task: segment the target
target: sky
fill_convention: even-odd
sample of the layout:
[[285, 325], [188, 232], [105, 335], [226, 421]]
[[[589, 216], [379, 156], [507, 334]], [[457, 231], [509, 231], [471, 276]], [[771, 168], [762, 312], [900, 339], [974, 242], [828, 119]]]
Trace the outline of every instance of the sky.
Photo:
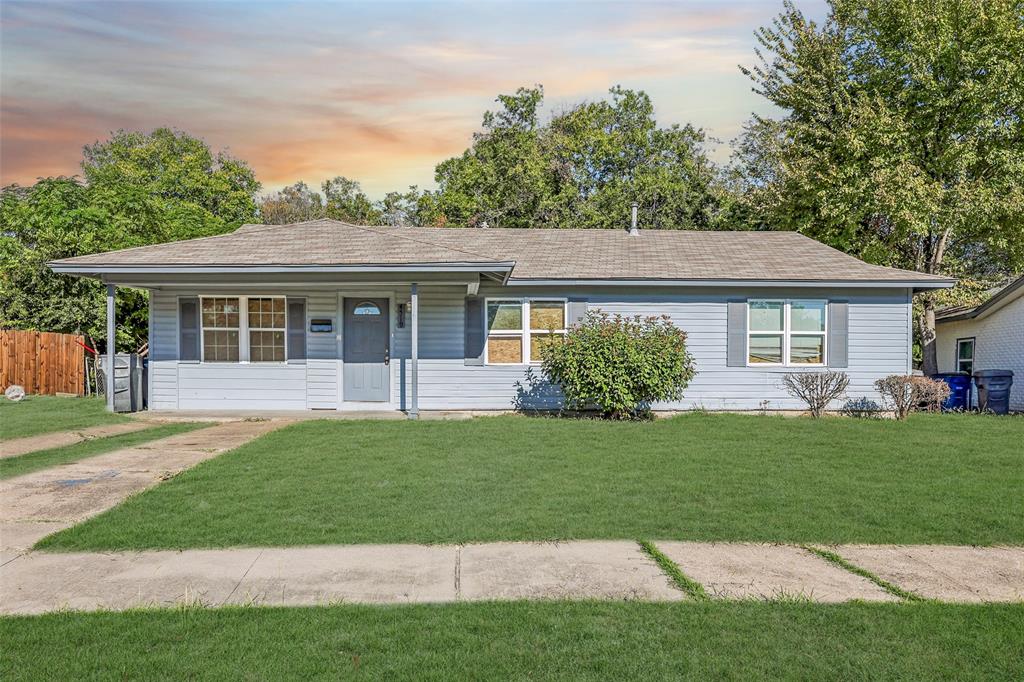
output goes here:
[[[435, 164], [466, 149], [498, 94], [542, 83], [547, 113], [603, 97], [614, 84], [646, 91], [652, 98], [660, 125], [692, 123], [723, 143], [709, 146], [713, 159], [726, 160], [728, 145], [752, 113], [773, 113], [738, 67], [755, 63], [754, 31], [781, 11], [782, 0], [675, 2], [261, 2], [224, 0], [203, 2], [59, 2], [3, 0], [0, 4], [0, 185], [80, 172], [81, 148], [119, 129], [148, 130], [167, 125], [191, 133], [249, 163], [268, 192], [302, 179], [312, 186], [340, 174], [359, 181], [372, 198], [413, 185], [431, 188]], [[820, 1], [797, 0], [812, 16], [820, 13]]]

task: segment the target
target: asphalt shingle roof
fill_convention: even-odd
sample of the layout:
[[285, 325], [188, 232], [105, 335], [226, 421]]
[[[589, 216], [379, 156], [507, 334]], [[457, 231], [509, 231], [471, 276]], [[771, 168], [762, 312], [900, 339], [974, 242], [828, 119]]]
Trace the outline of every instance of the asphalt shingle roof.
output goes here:
[[639, 236], [629, 236], [625, 230], [412, 228], [355, 226], [329, 219], [279, 226], [245, 225], [230, 234], [76, 257], [57, 262], [69, 265], [124, 266], [236, 266], [353, 265], [357, 264], [386, 265], [438, 263], [494, 263], [514, 261], [511, 279], [635, 279], [849, 281], [947, 281], [937, 277], [916, 272], [871, 265], [795, 232], [643, 230]]

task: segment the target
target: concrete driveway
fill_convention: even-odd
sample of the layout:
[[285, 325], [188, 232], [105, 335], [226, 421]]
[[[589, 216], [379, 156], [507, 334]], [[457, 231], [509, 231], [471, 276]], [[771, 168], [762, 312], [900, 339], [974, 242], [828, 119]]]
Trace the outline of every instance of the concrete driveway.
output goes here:
[[285, 420], [225, 422], [224, 423], [88, 458], [75, 463], [41, 470], [0, 482], [0, 564], [25, 551], [44, 536], [70, 526], [113, 507], [130, 495], [150, 487], [169, 477], [289, 423]]

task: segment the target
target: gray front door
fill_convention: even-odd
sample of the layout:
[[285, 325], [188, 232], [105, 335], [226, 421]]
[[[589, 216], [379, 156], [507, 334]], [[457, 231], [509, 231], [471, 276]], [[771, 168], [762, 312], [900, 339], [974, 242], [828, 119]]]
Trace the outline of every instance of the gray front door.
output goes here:
[[343, 354], [344, 360], [344, 401], [387, 401], [389, 397], [389, 317], [388, 299], [344, 298]]

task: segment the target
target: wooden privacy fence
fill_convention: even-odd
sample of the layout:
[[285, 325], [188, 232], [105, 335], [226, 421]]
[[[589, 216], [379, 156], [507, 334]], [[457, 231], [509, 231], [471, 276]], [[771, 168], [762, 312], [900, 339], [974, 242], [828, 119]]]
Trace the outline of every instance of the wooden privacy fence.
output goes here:
[[82, 336], [49, 332], [0, 330], [0, 392], [13, 384], [21, 385], [28, 394], [49, 394], [64, 393], [83, 395], [85, 391], [85, 365], [84, 348], [77, 342], [85, 342]]

